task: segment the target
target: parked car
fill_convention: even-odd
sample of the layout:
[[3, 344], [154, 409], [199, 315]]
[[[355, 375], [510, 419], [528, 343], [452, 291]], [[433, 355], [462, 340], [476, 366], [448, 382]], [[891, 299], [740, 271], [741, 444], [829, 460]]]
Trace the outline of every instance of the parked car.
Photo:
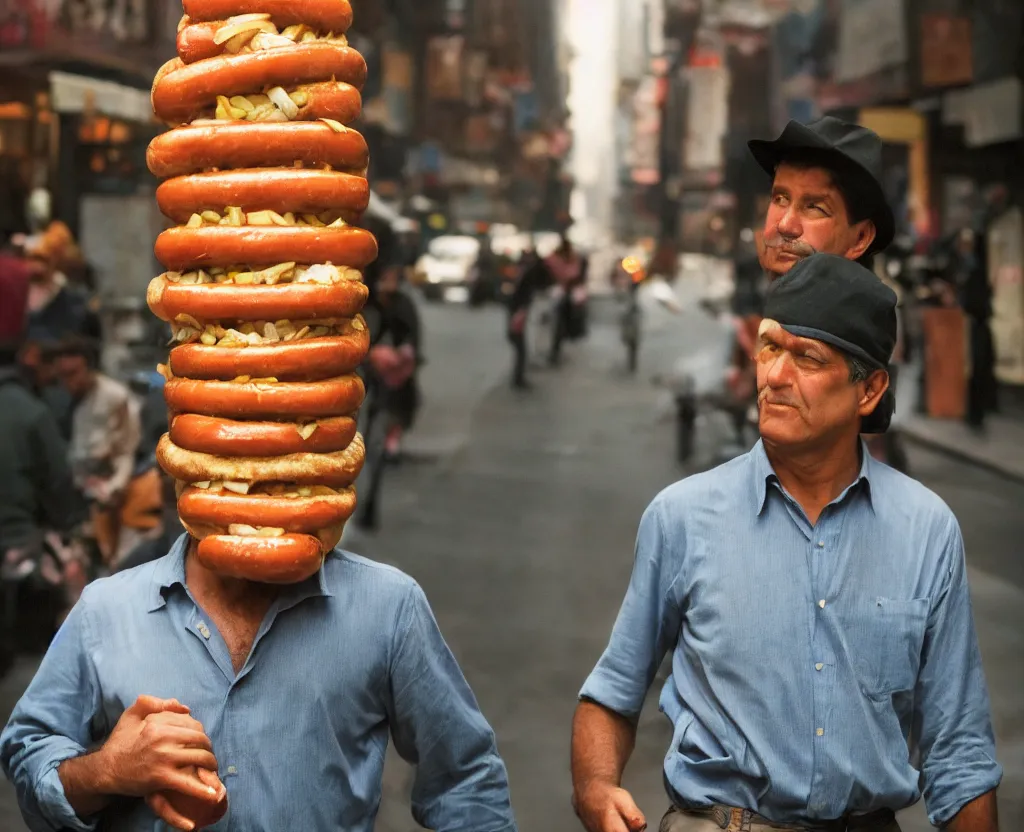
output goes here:
[[475, 267], [482, 244], [475, 237], [448, 235], [435, 238], [428, 244], [427, 251], [417, 261], [414, 272], [414, 280], [427, 299], [463, 304], [469, 300], [471, 289], [476, 277]]

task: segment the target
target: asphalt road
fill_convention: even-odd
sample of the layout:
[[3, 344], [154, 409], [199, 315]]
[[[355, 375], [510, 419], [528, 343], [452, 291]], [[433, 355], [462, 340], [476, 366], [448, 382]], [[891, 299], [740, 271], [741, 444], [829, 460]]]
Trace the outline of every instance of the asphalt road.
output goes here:
[[[346, 542], [350, 549], [403, 568], [423, 584], [447, 638], [496, 731], [509, 771], [519, 826], [525, 832], [579, 829], [569, 805], [568, 738], [576, 692], [603, 648], [628, 579], [636, 524], [647, 502], [665, 485], [686, 474], [673, 463], [671, 424], [664, 399], [650, 383], [650, 374], [666, 369], [676, 348], [699, 350], [714, 327], [692, 311], [674, 319], [654, 319], [640, 373], [632, 379], [622, 371], [623, 355], [607, 316], [598, 314], [588, 342], [572, 346], [564, 368], [534, 372], [535, 390], [517, 394], [506, 385], [509, 358], [499, 311], [430, 306], [424, 310], [428, 364], [423, 371], [424, 409], [410, 444], [414, 460], [387, 473], [381, 532], [371, 537], [354, 533]], [[1004, 829], [1013, 829], [1024, 820], [1024, 561], [1020, 543], [1024, 538], [1024, 489], [929, 452], [912, 451], [915, 474], [947, 500], [959, 516], [967, 543], [975, 613], [991, 690], [1000, 757], [1007, 771], [1000, 798]], [[659, 766], [671, 734], [652, 690], [626, 780], [653, 828], [666, 807]], [[377, 832], [414, 832], [408, 809], [409, 768], [391, 756], [388, 762]], [[6, 715], [33, 670], [28, 660], [0, 688], [0, 710]], [[0, 790], [0, 829], [23, 832], [7, 786]], [[904, 832], [930, 829], [917, 806], [902, 817]], [[715, 447], [716, 426], [707, 424], [698, 459], [706, 465]]]

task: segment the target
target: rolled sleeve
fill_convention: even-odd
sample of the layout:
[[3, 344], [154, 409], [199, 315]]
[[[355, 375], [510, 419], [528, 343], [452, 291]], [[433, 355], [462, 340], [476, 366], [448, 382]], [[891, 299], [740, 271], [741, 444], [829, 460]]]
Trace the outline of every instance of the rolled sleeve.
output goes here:
[[956, 520], [950, 516], [947, 534], [944, 583], [931, 608], [916, 696], [917, 707], [916, 722], [922, 759], [923, 790], [930, 821], [935, 826], [943, 826], [968, 803], [997, 787], [1001, 781], [1002, 770], [996, 759], [988, 692], [973, 620], [962, 537]]
[[494, 732], [485, 719], [456, 660], [444, 640], [424, 594], [418, 585], [412, 584], [399, 613], [390, 666], [388, 719], [397, 752], [408, 762], [417, 767], [412, 795], [412, 814], [417, 823], [436, 832], [516, 832], [505, 765], [498, 754]]
[[590, 699], [628, 718], [636, 718], [640, 713], [648, 690], [666, 653], [675, 644], [681, 624], [681, 610], [671, 595], [680, 567], [683, 546], [666, 536], [662, 515], [663, 501], [657, 498], [645, 512], [640, 523], [636, 541], [634, 565], [629, 585], [607, 647], [580, 692], [580, 698]]
[[54, 638], [33, 680], [12, 713], [0, 737], [0, 759], [4, 772], [15, 788], [24, 820], [32, 832], [56, 832], [69, 829], [78, 832], [91, 832], [97, 824], [79, 819], [68, 801], [58, 774], [59, 764], [68, 759], [83, 755], [92, 741], [91, 725], [99, 705], [98, 690], [85, 645], [87, 637], [84, 607], [87, 595], [83, 595]]

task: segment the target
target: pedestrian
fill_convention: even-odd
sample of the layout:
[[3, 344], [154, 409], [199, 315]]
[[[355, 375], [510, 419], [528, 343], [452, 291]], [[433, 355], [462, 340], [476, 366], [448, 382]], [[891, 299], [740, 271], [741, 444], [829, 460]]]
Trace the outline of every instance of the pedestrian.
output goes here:
[[585, 307], [582, 302], [585, 291], [589, 263], [588, 259], [577, 252], [566, 234], [562, 234], [558, 250], [543, 260], [552, 280], [554, 299], [552, 313], [552, 342], [548, 362], [550, 366], [558, 366], [561, 362], [561, 352], [565, 340], [581, 337], [584, 333], [584, 324]]
[[527, 332], [530, 310], [536, 294], [546, 286], [548, 280], [543, 263], [538, 256], [535, 250], [532, 246], [525, 250], [517, 269], [516, 281], [508, 300], [508, 317], [506, 335], [513, 349], [512, 388], [519, 390], [527, 390], [532, 387], [526, 377], [527, 361]]
[[516, 832], [505, 769], [493, 733], [441, 632], [419, 584], [398, 570], [337, 549], [329, 554], [319, 572], [301, 583], [273, 586], [229, 579], [208, 570], [195, 558], [195, 541], [183, 534], [161, 558], [149, 562], [150, 550], [132, 554], [137, 567], [91, 583], [61, 628], [0, 737], [0, 763], [15, 787], [26, 825], [33, 830], [140, 830], [201, 828], [226, 807], [225, 828], [262, 832], [302, 829], [311, 832], [371, 832], [382, 797], [382, 778], [389, 735], [402, 758], [417, 767], [411, 797], [415, 822], [438, 832]]
[[76, 486], [92, 510], [97, 542], [107, 563], [112, 564], [118, 553], [121, 504], [136, 466], [136, 453], [141, 440], [140, 406], [125, 385], [99, 371], [96, 345], [82, 338], [67, 338], [56, 350], [57, 374], [73, 399], [70, 457]]
[[[65, 600], [61, 593], [68, 565], [46, 549], [47, 533], [69, 531], [76, 519], [74, 494], [66, 447], [53, 414], [34, 394], [30, 378], [18, 362], [26, 328], [30, 271], [20, 259], [4, 255], [0, 256], [0, 398], [0, 677], [5, 673], [18, 650], [40, 635], [45, 643], [52, 635]], [[26, 615], [36, 620], [26, 625]]]
[[29, 295], [29, 339], [46, 343], [54, 343], [69, 338], [82, 337], [100, 340], [102, 334], [96, 301], [82, 284], [71, 279], [69, 275], [77, 275], [85, 269], [84, 261], [70, 231], [64, 223], [57, 221], [51, 223], [43, 233], [30, 238], [26, 246], [26, 253], [32, 260], [36, 269]]
[[986, 414], [996, 409], [998, 385], [995, 374], [996, 354], [991, 326], [993, 292], [989, 280], [987, 259], [987, 235], [982, 231], [978, 232], [971, 228], [965, 228], [959, 233], [951, 261], [953, 283], [958, 291], [958, 301], [967, 320], [970, 363], [970, 375], [968, 381], [965, 420], [968, 427], [977, 432], [983, 431]]
[[885, 431], [892, 414], [886, 369], [896, 340], [896, 297], [873, 273], [842, 257], [815, 254], [792, 268], [767, 293], [757, 364], [760, 440], [745, 456], [672, 485], [654, 499], [641, 520], [631, 581], [607, 648], [582, 689], [573, 731], [574, 804], [588, 832], [644, 829], [644, 817], [620, 784], [644, 699], [665, 654], [672, 650], [672, 669], [661, 695], [661, 708], [674, 724], [673, 742], [664, 762], [664, 780], [672, 806], [659, 827], [664, 832], [872, 829], [899, 832], [895, 814], [925, 796], [931, 822], [951, 832], [997, 832], [995, 790], [1002, 776], [995, 755], [988, 696], [972, 618], [962, 538], [952, 511], [926, 487], [871, 458], [859, 434]]

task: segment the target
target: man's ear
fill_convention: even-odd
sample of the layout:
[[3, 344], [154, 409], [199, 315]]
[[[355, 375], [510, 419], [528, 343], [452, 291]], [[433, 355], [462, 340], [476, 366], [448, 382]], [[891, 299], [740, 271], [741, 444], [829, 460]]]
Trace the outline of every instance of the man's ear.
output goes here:
[[877, 231], [873, 221], [869, 220], [864, 220], [854, 226], [856, 233], [854, 244], [848, 249], [845, 255], [846, 259], [857, 260], [861, 258], [867, 251], [874, 241], [877, 235]]
[[858, 406], [858, 413], [863, 418], [869, 416], [877, 407], [883, 396], [889, 388], [890, 382], [888, 373], [884, 370], [879, 369], [874, 371], [864, 382], [864, 392]]

